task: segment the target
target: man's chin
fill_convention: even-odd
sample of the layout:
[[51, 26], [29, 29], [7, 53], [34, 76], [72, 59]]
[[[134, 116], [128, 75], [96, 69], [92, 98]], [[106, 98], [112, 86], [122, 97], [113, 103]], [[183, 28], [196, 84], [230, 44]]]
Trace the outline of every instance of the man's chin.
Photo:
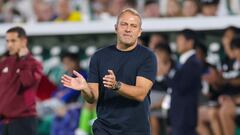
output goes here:
[[134, 45], [134, 42], [124, 42], [122, 43], [129, 47]]

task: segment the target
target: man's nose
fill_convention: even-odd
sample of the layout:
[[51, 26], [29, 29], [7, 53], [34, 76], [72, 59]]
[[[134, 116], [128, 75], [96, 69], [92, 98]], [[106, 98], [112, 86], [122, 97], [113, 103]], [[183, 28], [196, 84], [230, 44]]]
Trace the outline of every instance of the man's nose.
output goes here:
[[7, 43], [7, 48], [11, 48], [13, 45], [11, 43]]
[[131, 31], [130, 26], [127, 26], [125, 30], [126, 32], [130, 32]]

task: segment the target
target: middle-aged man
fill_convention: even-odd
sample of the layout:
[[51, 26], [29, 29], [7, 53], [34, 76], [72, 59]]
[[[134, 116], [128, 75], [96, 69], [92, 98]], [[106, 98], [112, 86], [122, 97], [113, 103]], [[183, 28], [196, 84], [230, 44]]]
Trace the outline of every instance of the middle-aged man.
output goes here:
[[201, 87], [201, 71], [202, 67], [200, 63], [196, 57], [194, 47], [197, 41], [195, 33], [191, 30], [182, 30], [177, 37], [177, 50], [180, 55], [179, 63], [180, 63], [179, 67], [176, 72], [172, 80], [171, 86], [172, 88], [171, 104], [170, 113], [170, 120], [173, 131], [173, 135], [196, 135], [197, 115], [198, 99], [198, 95], [200, 91]]
[[150, 105], [149, 91], [155, 79], [156, 73], [156, 59], [153, 52], [141, 45], [137, 44], [137, 40], [142, 31], [141, 26], [141, 18], [138, 12], [129, 8], [122, 11], [118, 17], [115, 29], [117, 36], [117, 44], [109, 46], [98, 51], [92, 56], [89, 71], [89, 76], [87, 82], [81, 75], [74, 71], [74, 74], [78, 77], [74, 78], [64, 75], [62, 81], [65, 86], [81, 91], [83, 96], [89, 103], [93, 103], [97, 101], [97, 118], [93, 125], [93, 129], [94, 135], [150, 135], [149, 116], [149, 103]]
[[27, 37], [26, 33], [24, 29], [20, 27], [14, 27], [9, 29], [6, 33], [7, 52], [6, 55], [1, 58], [0, 63], [0, 100], [1, 98], [0, 105], [0, 120], [3, 124], [3, 135], [36, 135], [37, 126], [36, 128], [37, 121], [36, 117], [35, 100], [36, 96], [35, 95], [37, 89], [42, 75], [42, 67], [40, 63], [36, 61], [30, 53], [27, 47]]

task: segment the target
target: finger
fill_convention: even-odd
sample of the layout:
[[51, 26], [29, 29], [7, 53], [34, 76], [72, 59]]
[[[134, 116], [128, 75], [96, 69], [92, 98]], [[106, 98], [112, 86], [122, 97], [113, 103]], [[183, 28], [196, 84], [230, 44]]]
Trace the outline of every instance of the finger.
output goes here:
[[61, 83], [64, 85], [70, 86], [71, 83], [67, 81], [63, 80], [61, 80]]
[[63, 77], [61, 80], [61, 81], [65, 83], [69, 83], [70, 85], [71, 81], [71, 80], [68, 79]]
[[113, 87], [109, 85], [104, 85], [104, 87], [111, 89]]
[[105, 75], [104, 77], [112, 79], [116, 78], [112, 75]]
[[78, 77], [81, 78], [82, 78], [82, 75], [76, 71], [74, 70], [73, 69], [73, 74]]
[[72, 80], [73, 78], [67, 75], [63, 75], [62, 78], [63, 79], [68, 80]]
[[111, 82], [107, 81], [103, 81], [103, 84], [111, 85], [112, 87], [113, 83]]
[[114, 82], [114, 80], [113, 79], [104, 77], [103, 80], [106, 81], [110, 82]]
[[61, 82], [66, 84], [66, 83], [70, 84], [71, 82], [72, 81], [62, 79]]

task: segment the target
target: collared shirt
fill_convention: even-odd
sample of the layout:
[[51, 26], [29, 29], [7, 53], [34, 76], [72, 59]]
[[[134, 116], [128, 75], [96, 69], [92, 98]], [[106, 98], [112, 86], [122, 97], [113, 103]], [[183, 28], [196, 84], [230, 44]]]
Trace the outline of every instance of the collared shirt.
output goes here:
[[180, 64], [185, 64], [185, 63], [191, 56], [195, 54], [195, 50], [192, 49], [186, 52], [181, 55], [179, 60]]

